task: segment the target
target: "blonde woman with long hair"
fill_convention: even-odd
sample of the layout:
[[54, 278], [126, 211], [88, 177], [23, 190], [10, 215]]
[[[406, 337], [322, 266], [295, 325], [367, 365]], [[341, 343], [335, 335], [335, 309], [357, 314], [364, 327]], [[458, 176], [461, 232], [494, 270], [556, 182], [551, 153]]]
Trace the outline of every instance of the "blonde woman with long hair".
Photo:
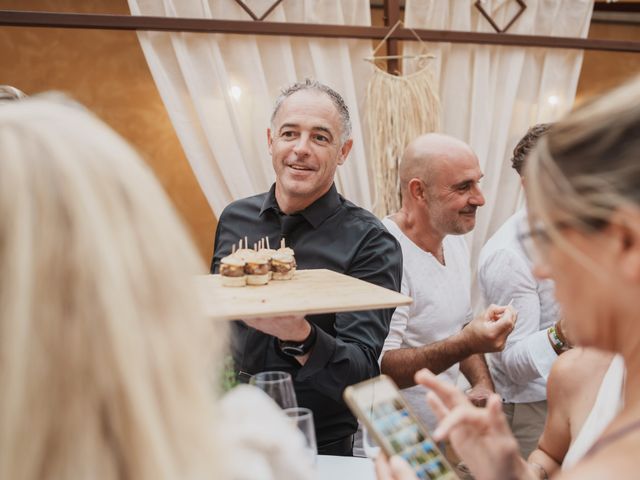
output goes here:
[[[608, 478], [623, 479], [638, 479], [638, 453], [640, 446], [640, 324], [638, 320], [638, 300], [640, 296], [640, 79], [636, 79], [604, 96], [584, 104], [550, 129], [529, 158], [525, 173], [526, 192], [529, 211], [530, 230], [521, 240], [531, 245], [535, 259], [534, 273], [541, 277], [552, 277], [556, 284], [556, 294], [572, 336], [577, 344], [620, 354], [623, 358], [627, 371], [623, 389], [623, 407], [590, 448], [575, 465], [554, 475], [553, 479], [584, 480]], [[527, 464], [518, 456], [516, 440], [511, 436], [496, 395], [490, 398], [486, 409], [476, 409], [458, 392], [437, 380], [430, 372], [420, 371], [415, 379], [435, 392], [427, 399], [442, 421], [434, 434], [437, 439], [448, 437], [477, 480], [496, 479], [539, 479], [547, 476], [543, 470]], [[412, 475], [397, 458], [390, 466], [382, 460], [378, 464], [380, 478], [410, 479]]]
[[[236, 393], [237, 401], [223, 407], [217, 400], [217, 373], [225, 347], [226, 329], [222, 323], [212, 325], [202, 314], [192, 286], [192, 275], [207, 271], [158, 182], [133, 150], [120, 137], [91, 114], [77, 106], [33, 98], [0, 104], [0, 392], [0, 478], [15, 480], [68, 479], [78, 478], [155, 480], [166, 479], [309, 478], [299, 459], [290, 460], [273, 445], [267, 454], [243, 442], [242, 435], [227, 435], [237, 418], [270, 417], [275, 436], [290, 440], [291, 455], [296, 455], [300, 435], [289, 428], [278, 409], [254, 391]], [[233, 404], [244, 405], [250, 397], [256, 411], [234, 411]], [[255, 430], [245, 436], [261, 436]]]

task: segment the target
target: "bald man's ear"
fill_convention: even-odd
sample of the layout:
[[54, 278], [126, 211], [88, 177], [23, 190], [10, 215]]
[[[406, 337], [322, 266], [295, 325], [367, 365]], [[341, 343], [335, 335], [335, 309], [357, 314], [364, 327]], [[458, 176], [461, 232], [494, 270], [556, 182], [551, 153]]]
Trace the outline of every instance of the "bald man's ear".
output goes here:
[[407, 191], [409, 197], [419, 201], [426, 199], [426, 187], [425, 183], [421, 180], [417, 178], [412, 178], [407, 185]]

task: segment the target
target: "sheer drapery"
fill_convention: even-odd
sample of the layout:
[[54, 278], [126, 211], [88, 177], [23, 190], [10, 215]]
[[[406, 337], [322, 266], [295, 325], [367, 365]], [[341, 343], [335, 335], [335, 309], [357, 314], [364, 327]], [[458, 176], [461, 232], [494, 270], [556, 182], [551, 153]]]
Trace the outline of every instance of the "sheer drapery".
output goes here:
[[[371, 209], [372, 199], [359, 111], [363, 105], [366, 86], [372, 67], [361, 59], [371, 54], [371, 42], [364, 40], [355, 40], [235, 35], [152, 32], [140, 32], [139, 38], [153, 77], [196, 177], [216, 216], [233, 200], [266, 191], [274, 179], [266, 138], [273, 102], [281, 88], [304, 78], [313, 78], [329, 85], [343, 95], [352, 115], [354, 146], [346, 163], [338, 169], [336, 183], [339, 191], [355, 203]], [[282, 2], [265, 21], [283, 22], [370, 25], [370, 8], [368, 0], [297, 0]], [[128, 0], [132, 15], [167, 16], [240, 20], [250, 20], [249, 15], [233, 0]], [[259, 16], [269, 8], [273, 0], [244, 1]]]
[[[582, 51], [551, 49], [442, 43], [429, 45], [436, 58], [433, 62], [442, 108], [441, 131], [466, 141], [477, 154], [485, 176], [481, 182], [487, 203], [479, 210], [476, 228], [469, 236], [472, 260], [476, 260], [482, 246], [488, 238], [522, 203], [522, 193], [519, 178], [508, 162], [513, 148], [531, 124], [556, 120], [572, 106], [582, 62]], [[594, 0], [527, 0], [525, 13], [512, 25], [508, 33], [534, 35], [587, 37]], [[406, 0], [405, 25], [415, 28], [484, 32], [496, 33], [470, 0]], [[506, 25], [519, 8], [517, 2], [510, 0], [485, 0], [483, 4], [500, 28]], [[416, 44], [406, 46], [409, 54], [420, 48]], [[406, 73], [411, 73], [412, 64], [407, 62]], [[474, 303], [478, 305], [478, 295], [474, 288]]]

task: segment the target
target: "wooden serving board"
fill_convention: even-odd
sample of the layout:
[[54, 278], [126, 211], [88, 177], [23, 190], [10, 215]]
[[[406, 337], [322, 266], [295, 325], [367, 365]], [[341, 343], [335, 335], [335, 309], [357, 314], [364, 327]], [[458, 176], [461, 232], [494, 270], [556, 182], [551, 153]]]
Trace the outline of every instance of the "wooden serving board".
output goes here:
[[265, 286], [225, 287], [221, 283], [220, 275], [202, 275], [197, 278], [197, 287], [202, 296], [207, 315], [216, 320], [228, 320], [267, 316], [298, 315], [381, 309], [411, 304], [412, 298], [399, 293], [352, 277], [324, 269], [297, 270], [293, 279], [282, 281], [271, 281]]

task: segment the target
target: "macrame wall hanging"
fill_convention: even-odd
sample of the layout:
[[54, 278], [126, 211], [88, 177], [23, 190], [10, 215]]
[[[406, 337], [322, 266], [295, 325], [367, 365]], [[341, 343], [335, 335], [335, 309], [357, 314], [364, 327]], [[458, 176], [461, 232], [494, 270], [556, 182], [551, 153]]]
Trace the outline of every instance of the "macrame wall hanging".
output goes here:
[[[410, 29], [423, 46], [422, 53], [417, 55], [374, 56], [387, 39], [402, 22], [399, 20], [374, 50], [372, 56], [366, 59], [374, 64], [375, 70], [367, 88], [367, 102], [366, 117], [369, 129], [370, 145], [370, 153], [373, 165], [375, 193], [374, 212], [379, 218], [398, 211], [401, 205], [398, 167], [404, 150], [411, 141], [423, 133], [439, 131], [440, 108], [436, 82], [427, 61], [434, 56], [425, 53], [425, 45], [414, 31]], [[418, 70], [414, 73], [404, 76], [390, 74], [378, 66], [376, 62], [393, 58], [414, 59], [418, 61]]]

